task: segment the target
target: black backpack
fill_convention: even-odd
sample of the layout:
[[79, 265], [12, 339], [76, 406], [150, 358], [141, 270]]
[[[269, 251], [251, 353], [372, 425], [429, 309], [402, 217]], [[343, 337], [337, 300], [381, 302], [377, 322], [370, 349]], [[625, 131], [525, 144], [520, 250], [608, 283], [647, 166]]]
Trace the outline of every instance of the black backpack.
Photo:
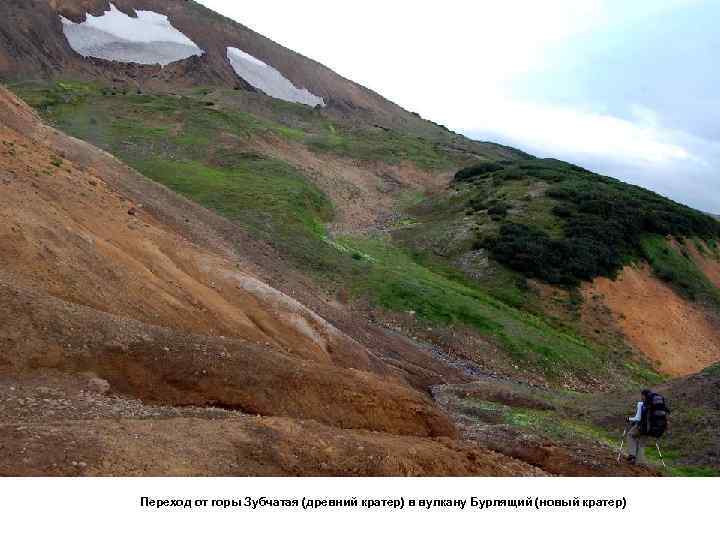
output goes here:
[[659, 438], [666, 432], [668, 425], [668, 417], [670, 410], [666, 403], [665, 399], [662, 395], [655, 393], [651, 393], [645, 397], [640, 426], [641, 434], [649, 436]]

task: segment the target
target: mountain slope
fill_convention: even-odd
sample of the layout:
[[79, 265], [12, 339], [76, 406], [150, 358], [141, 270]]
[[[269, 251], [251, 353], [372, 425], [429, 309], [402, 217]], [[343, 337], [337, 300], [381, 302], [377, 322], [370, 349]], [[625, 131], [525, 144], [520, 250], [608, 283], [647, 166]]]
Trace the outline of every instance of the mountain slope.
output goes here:
[[[456, 437], [453, 422], [427, 396], [412, 387], [464, 380], [462, 371], [440, 364], [405, 339], [369, 326], [327, 303], [324, 309], [373, 344], [368, 349], [302, 305], [252, 276], [272, 248], [244, 235], [242, 230], [152, 183], [97, 149], [47, 127], [20, 101], [0, 87], [1, 194], [5, 203], [0, 228], [0, 321], [0, 431], [5, 442], [0, 447], [1, 475], [545, 475], [540, 468]], [[261, 257], [245, 259], [228, 237], [242, 238], [248, 254], [264, 251]], [[290, 272], [283, 272], [293, 288], [304, 285]], [[308, 291], [320, 307], [324, 301], [316, 292]]]
[[[71, 389], [59, 401], [71, 418], [75, 412], [75, 389], [96, 380], [88, 399], [100, 398], [108, 390], [144, 401], [151, 417], [153, 405], [170, 407], [176, 417], [185, 415], [177, 406], [216, 406], [255, 414], [315, 418], [330, 426], [371, 429], [406, 435], [452, 435], [453, 427], [428, 399], [405, 383], [401, 370], [387, 366], [377, 356], [303, 306], [253, 277], [227, 243], [203, 222], [204, 213], [165, 191], [148, 206], [131, 197], [121, 182], [151, 193], [155, 188], [144, 189], [148, 182], [97, 150], [44, 127], [29, 109], [4, 90], [0, 90], [0, 109], [3, 173], [0, 189], [4, 203], [0, 239], [3, 254], [0, 277], [3, 392], [2, 413], [5, 430], [19, 426], [43, 440], [64, 436], [47, 432], [41, 415], [20, 422], [11, 415], [19, 387], [33, 390], [26, 402], [31, 405], [50, 387]], [[54, 449], [37, 454], [22, 474], [54, 474], [68, 471], [69, 463], [52, 466]], [[168, 201], [187, 228], [193, 227], [198, 244], [154, 208]], [[71, 432], [105, 424], [66, 423]], [[193, 473], [213, 471], [198, 463]], [[97, 461], [98, 472], [115, 470]], [[453, 469], [459, 462], [444, 471], [468, 472], [473, 468]], [[380, 440], [379, 452], [394, 451]], [[11, 462], [3, 461], [2, 470], [8, 472]], [[307, 463], [298, 472], [312, 473]], [[351, 431], [337, 436], [355, 438]], [[393, 439], [397, 449], [403, 439]]]
[[181, 95], [120, 93], [90, 84], [67, 83], [21, 83], [13, 86], [50, 121], [67, 132], [106, 149], [152, 179], [225, 216], [252, 234], [273, 244], [291, 267], [305, 274], [327, 291], [362, 314], [364, 302], [370, 302], [369, 318], [397, 329], [398, 321], [383, 315], [377, 307], [396, 314], [413, 312], [411, 334], [427, 333], [430, 322], [431, 342], [449, 341], [448, 328], [469, 329], [468, 339], [477, 341], [476, 332], [482, 335], [480, 343], [462, 354], [488, 368], [499, 369], [521, 365], [529, 371], [580, 385], [591, 385], [607, 376], [605, 354], [577, 336], [517, 308], [449, 275], [447, 269], [432, 267], [414, 259], [392, 240], [392, 231], [400, 225], [407, 205], [431, 192], [444, 191], [454, 169], [472, 159], [431, 141], [386, 128], [366, 127], [297, 105], [279, 105], [276, 100], [227, 94], [220, 90], [186, 92]]
[[[236, 74], [228, 54], [228, 48], [238, 49], [275, 69], [296, 86], [322, 98], [329, 109], [339, 114], [363, 120], [367, 124], [378, 123], [435, 139], [449, 141], [461, 148], [509, 153], [515, 152], [499, 145], [475, 143], [463, 138], [451, 137], [445, 129], [404, 110], [373, 92], [336, 74], [318, 63], [277, 44], [236, 22], [221, 16], [193, 1], [171, 0], [35, 0], [31, 3], [20, 0], [7, 0], [0, 7], [0, 57], [0, 81], [64, 78], [68, 79], [99, 80], [122, 87], [162, 90], [193, 87], [203, 85], [253, 91], [258, 91]], [[89, 57], [85, 58], [72, 49], [64, 34], [61, 16], [75, 23], [82, 23], [88, 14], [98, 17], [110, 11], [112, 5], [123, 13], [136, 18], [138, 9], [167, 16], [171, 25], [206, 53], [200, 57], [194, 56], [165, 66], [121, 63]]]

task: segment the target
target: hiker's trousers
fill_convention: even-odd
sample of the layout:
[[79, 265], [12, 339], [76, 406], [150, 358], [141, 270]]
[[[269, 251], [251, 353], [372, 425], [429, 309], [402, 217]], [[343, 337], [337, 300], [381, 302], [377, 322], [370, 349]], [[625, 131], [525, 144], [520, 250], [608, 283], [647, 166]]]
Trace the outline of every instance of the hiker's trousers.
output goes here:
[[645, 454], [645, 450], [646, 436], [641, 435], [639, 427], [636, 423], [628, 430], [627, 439], [628, 452], [630, 456], [635, 456], [636, 463], [641, 464], [646, 463]]

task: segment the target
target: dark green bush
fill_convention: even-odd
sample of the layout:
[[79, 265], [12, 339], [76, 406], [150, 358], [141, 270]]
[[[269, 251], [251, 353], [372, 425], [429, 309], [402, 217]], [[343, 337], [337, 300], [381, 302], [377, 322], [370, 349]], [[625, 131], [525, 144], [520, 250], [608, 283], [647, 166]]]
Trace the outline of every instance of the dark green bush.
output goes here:
[[518, 180], [524, 177], [522, 171], [516, 168], [509, 168], [499, 173], [495, 176], [501, 180], [506, 181]]
[[502, 170], [504, 168], [501, 164], [494, 162], [484, 162], [462, 169], [455, 174], [455, 181], [467, 181], [473, 178]]
[[511, 207], [507, 203], [501, 202], [497, 202], [491, 206], [488, 210], [488, 215], [495, 216], [503, 218], [507, 216], [509, 211]]
[[574, 285], [599, 275], [610, 275], [621, 262], [619, 252], [592, 238], [586, 237], [555, 239], [539, 228], [517, 223], [509, 223], [501, 226], [499, 236], [482, 241], [479, 245], [490, 250], [496, 260], [529, 277], [540, 279], [553, 284], [564, 285]]
[[482, 197], [477, 197], [472, 199], [468, 201], [468, 205], [471, 210], [475, 212], [485, 210], [489, 207], [484, 197], [480, 196]]
[[[641, 245], [643, 239], [649, 236], [673, 236], [679, 239], [697, 237], [711, 242], [720, 237], [720, 222], [703, 213], [677, 203], [643, 188], [591, 173], [579, 167], [555, 160], [531, 159], [520, 163], [516, 166], [530, 177], [543, 180], [553, 179], [554, 186], [546, 191], [546, 196], [558, 201], [551, 211], [562, 223], [562, 238], [554, 238], [540, 227], [515, 223], [503, 224], [495, 238], [482, 242], [497, 260], [526, 275], [553, 283], [571, 285], [600, 276], [612, 276], [632, 258], [646, 258]], [[507, 217], [507, 208], [488, 204], [490, 216]], [[679, 284], [678, 276], [666, 275], [662, 278]], [[463, 178], [475, 171], [462, 170], [458, 174]]]
[[559, 217], [564, 218], [568, 218], [574, 215], [574, 210], [572, 206], [563, 204], [553, 208], [553, 214]]

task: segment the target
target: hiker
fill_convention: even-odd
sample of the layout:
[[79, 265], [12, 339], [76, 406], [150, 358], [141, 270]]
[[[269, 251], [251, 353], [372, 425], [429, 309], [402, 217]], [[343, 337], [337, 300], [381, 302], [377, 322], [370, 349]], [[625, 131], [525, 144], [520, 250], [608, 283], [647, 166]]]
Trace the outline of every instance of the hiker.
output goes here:
[[642, 400], [637, 403], [635, 416], [628, 418], [631, 425], [627, 433], [628, 454], [627, 458], [630, 463], [639, 464], [645, 464], [645, 444], [650, 437], [660, 438], [665, 432], [667, 428], [667, 416], [670, 412], [663, 396], [646, 389], [641, 392]]

